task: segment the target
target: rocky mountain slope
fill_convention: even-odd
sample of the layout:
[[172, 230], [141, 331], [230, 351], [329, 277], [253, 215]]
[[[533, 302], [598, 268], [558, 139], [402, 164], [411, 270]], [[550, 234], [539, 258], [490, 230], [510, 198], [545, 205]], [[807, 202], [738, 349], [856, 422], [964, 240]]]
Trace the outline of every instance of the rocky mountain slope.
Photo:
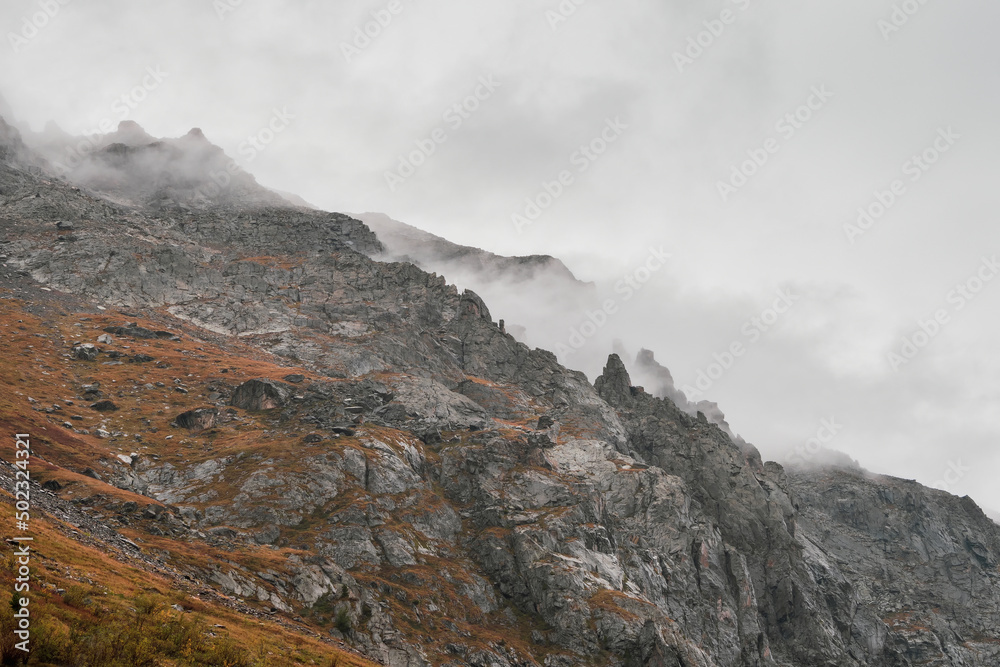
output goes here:
[[[608, 665], [684, 667], [1000, 665], [1000, 531], [971, 500], [845, 467], [786, 471], [712, 423], [636, 386], [619, 354], [612, 354], [595, 384], [502, 330], [481, 298], [407, 262], [378, 261], [387, 248], [371, 229], [354, 218], [235, 196], [196, 208], [139, 178], [67, 182], [30, 168], [15, 133], [7, 133], [0, 156], [0, 344], [12, 393], [3, 402], [3, 420], [35, 429], [39, 481], [108, 523], [181, 576], [242, 602], [247, 608], [346, 642], [386, 665]], [[113, 175], [136, 156], [126, 151], [106, 162]], [[184, 193], [205, 186], [193, 178]]]
[[[143, 549], [112, 527], [95, 505], [109, 502], [97, 480], [82, 478], [95, 485], [93, 494], [65, 499], [58, 494], [63, 483], [72, 489], [62, 495], [82, 491], [86, 483], [68, 479], [64, 470], [45, 464], [45, 488], [31, 488], [30, 555], [33, 565], [31, 588], [18, 594], [30, 598], [31, 625], [29, 641], [31, 663], [95, 667], [119, 664], [161, 664], [165, 660], [178, 660], [177, 664], [241, 667], [256, 665], [336, 664], [342, 667], [371, 667], [376, 664], [344, 644], [304, 624], [256, 609], [219, 592], [168, 565], [157, 552]], [[144, 497], [113, 489], [120, 512], [111, 523], [121, 526], [139, 524], [161, 506]], [[25, 655], [13, 646], [21, 639], [14, 634], [16, 624], [10, 604], [0, 609], [0, 656], [9, 665]], [[0, 468], [0, 514], [4, 527], [15, 524], [14, 500], [10, 492], [21, 469], [2, 464]], [[13, 553], [5, 552], [0, 577], [4, 590], [15, 591], [17, 562]], [[19, 429], [29, 424], [38, 432], [46, 431], [27, 415], [15, 424]]]

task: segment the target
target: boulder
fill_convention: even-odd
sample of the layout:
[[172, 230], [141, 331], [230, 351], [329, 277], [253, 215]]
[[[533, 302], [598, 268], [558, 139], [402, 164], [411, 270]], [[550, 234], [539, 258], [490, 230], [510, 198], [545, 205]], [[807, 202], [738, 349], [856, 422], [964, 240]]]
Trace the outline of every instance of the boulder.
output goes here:
[[438, 381], [429, 378], [405, 377], [397, 380], [393, 387], [395, 404], [402, 406], [405, 413], [422, 422], [427, 426], [447, 430], [465, 429], [471, 426], [481, 429], [490, 424], [492, 420], [486, 410], [480, 405], [464, 395], [452, 391]]
[[219, 423], [219, 413], [218, 409], [210, 407], [205, 407], [188, 411], [181, 414], [176, 417], [175, 422], [178, 427], [184, 428], [194, 431], [202, 431], [213, 427]]
[[138, 339], [151, 339], [180, 340], [180, 337], [172, 332], [161, 330], [154, 331], [140, 326], [137, 323], [133, 322], [122, 326], [111, 326], [104, 329], [105, 333]]
[[86, 343], [73, 348], [73, 357], [78, 360], [91, 361], [95, 360], [97, 358], [99, 351], [93, 344]]
[[111, 326], [104, 329], [106, 333], [139, 339], [153, 339], [157, 338], [156, 333], [151, 330], [139, 326], [135, 323], [129, 323], [124, 326]]
[[239, 408], [251, 411], [267, 410], [284, 406], [288, 400], [291, 394], [290, 388], [283, 384], [269, 379], [253, 379], [241, 384], [234, 392], [229, 404]]

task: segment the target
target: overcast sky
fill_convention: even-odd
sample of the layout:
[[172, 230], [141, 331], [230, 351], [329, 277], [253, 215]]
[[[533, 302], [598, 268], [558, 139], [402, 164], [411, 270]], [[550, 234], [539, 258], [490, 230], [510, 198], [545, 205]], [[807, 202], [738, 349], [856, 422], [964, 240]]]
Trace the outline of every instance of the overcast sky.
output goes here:
[[[180, 136], [196, 125], [267, 186], [297, 193], [325, 210], [378, 211], [459, 242], [507, 254], [548, 253], [562, 258], [579, 277], [609, 286], [644, 265], [653, 246], [673, 255], [610, 319], [601, 332], [654, 350], [681, 386], [694, 386], [702, 372], [715, 374], [702, 398], [718, 401], [735, 429], [773, 458], [817, 435], [825, 418], [839, 424], [831, 444], [870, 468], [973, 495], [982, 505], [1000, 509], [1000, 282], [989, 259], [1000, 252], [996, 179], [1000, 140], [1000, 6], [993, 0], [908, 0], [633, 2], [517, 0], [502, 3], [414, 0], [343, 3], [249, 0], [102, 1], [4, 0], [0, 90], [20, 119], [40, 128], [50, 119], [74, 134], [130, 118], [156, 136]], [[752, 318], [766, 318], [781, 288], [793, 304], [763, 331]], [[710, 365], [736, 342], [744, 352], [721, 373]], [[430, 153], [411, 174], [400, 166], [420, 144]], [[934, 336], [918, 336], [911, 360], [902, 353], [922, 320]], [[860, 206], [881, 215], [854, 229]], [[526, 198], [546, 206], [532, 221]]]

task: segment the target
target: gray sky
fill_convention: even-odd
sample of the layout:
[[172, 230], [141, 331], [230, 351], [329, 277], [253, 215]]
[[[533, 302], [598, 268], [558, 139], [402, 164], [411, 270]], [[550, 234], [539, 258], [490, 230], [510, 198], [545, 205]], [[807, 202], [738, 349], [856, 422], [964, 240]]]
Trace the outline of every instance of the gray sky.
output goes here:
[[[599, 337], [621, 336], [630, 348], [651, 347], [681, 385], [690, 385], [736, 342], [745, 350], [700, 396], [720, 403], [734, 428], [772, 457], [807, 442], [830, 417], [841, 425], [831, 443], [874, 470], [919, 479], [1000, 509], [1000, 335], [1000, 280], [986, 281], [972, 300], [953, 289], [993, 274], [982, 258], [1000, 254], [996, 189], [1000, 107], [1000, 6], [992, 0], [903, 0], [651, 2], [585, 2], [560, 21], [558, 0], [517, 0], [501, 3], [414, 0], [344, 3], [243, 0], [107, 1], [7, 0], [1, 5], [0, 89], [19, 117], [39, 129], [49, 118], [75, 134], [130, 118], [156, 136], [180, 136], [196, 125], [263, 183], [336, 211], [380, 211], [453, 240], [507, 254], [546, 253], [561, 257], [579, 277], [610, 286], [645, 263], [652, 245], [673, 255], [607, 322]], [[943, 322], [906, 363], [893, 370], [890, 358], [938, 310]], [[511, 222], [565, 170], [562, 192], [528, 225]], [[410, 176], [389, 185], [386, 174], [421, 144], [435, 149]], [[764, 332], [751, 321], [767, 314], [779, 288], [799, 299]], [[867, 230], [844, 231], [863, 207], [879, 212], [879, 197], [890, 206]], [[751, 175], [723, 200], [719, 188], [744, 161]], [[375, 17], [384, 20], [368, 43], [353, 40]], [[602, 149], [601, 133], [611, 140], [593, 161], [577, 152], [584, 143]], [[276, 114], [294, 116], [278, 134], [267, 129]], [[592, 374], [604, 349], [575, 365]]]

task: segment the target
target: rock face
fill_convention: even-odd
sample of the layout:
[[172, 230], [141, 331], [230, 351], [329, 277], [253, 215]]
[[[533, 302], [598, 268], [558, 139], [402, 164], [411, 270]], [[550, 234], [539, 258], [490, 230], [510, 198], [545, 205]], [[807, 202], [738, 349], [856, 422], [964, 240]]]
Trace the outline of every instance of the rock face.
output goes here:
[[[32, 301], [25, 313], [108, 312], [99, 325], [161, 365], [84, 363], [70, 354], [72, 339], [27, 371], [40, 386], [55, 365], [76, 376], [77, 400], [113, 396], [117, 412], [100, 414], [101, 432], [62, 453], [54, 439], [46, 462], [151, 498], [146, 510], [101, 507], [157, 537], [156, 548], [170, 555], [172, 539], [187, 577], [275, 613], [291, 614], [391, 665], [786, 667], [993, 666], [1000, 663], [1000, 530], [972, 501], [835, 464], [811, 471], [785, 470], [695, 411], [636, 387], [621, 356], [612, 355], [597, 382], [559, 365], [553, 354], [521, 344], [495, 324], [484, 300], [406, 262], [382, 262], [384, 246], [364, 224], [345, 215], [236, 202], [200, 210], [129, 207], [20, 168], [10, 150], [0, 166], [0, 252], [6, 259], [0, 286]], [[61, 244], [52, 238], [56, 221], [73, 221], [77, 241]], [[117, 322], [137, 311], [155, 314], [156, 322]], [[649, 353], [638, 360], [647, 372], [665, 379]], [[63, 418], [53, 409], [32, 412], [61, 425]], [[94, 493], [94, 503], [115, 502], [113, 493]], [[205, 400], [222, 406], [229, 396], [225, 421]], [[168, 436], [170, 419], [190, 432]], [[142, 456], [125, 455], [140, 441]], [[192, 565], [191, 549], [205, 556]]]
[[872, 475], [851, 466], [808, 471], [792, 471], [788, 476], [788, 486], [798, 498], [801, 528], [823, 545], [827, 557], [851, 584], [861, 605], [876, 610], [888, 627], [872, 627], [873, 634], [912, 664], [1000, 664], [1000, 648], [995, 639], [1000, 622], [1000, 601], [997, 594], [1000, 539], [996, 526], [970, 497], [961, 498], [905, 480]]

